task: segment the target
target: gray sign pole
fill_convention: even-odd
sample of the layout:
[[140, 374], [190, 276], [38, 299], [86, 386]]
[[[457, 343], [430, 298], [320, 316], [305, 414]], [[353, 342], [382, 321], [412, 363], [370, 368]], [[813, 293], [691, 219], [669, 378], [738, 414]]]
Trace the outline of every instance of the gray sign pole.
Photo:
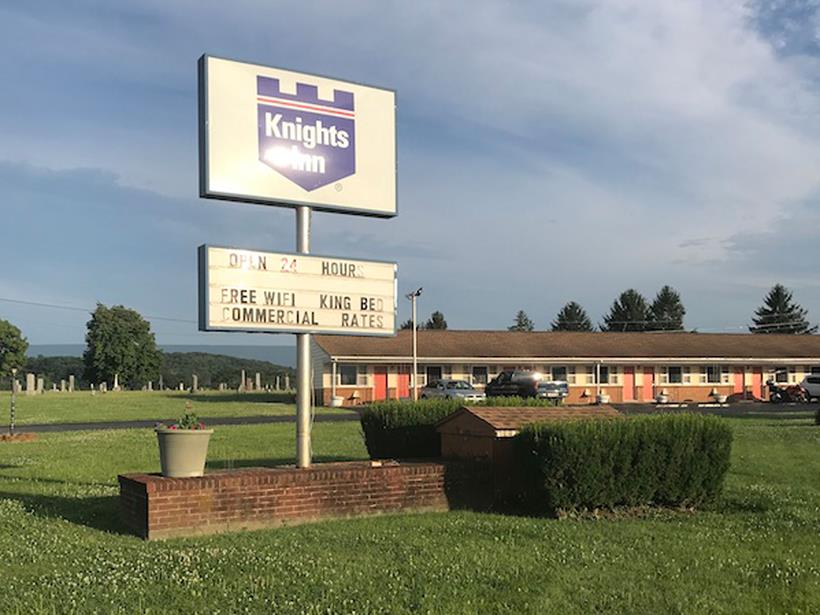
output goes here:
[[[310, 415], [311, 411], [310, 358], [310, 343], [311, 335], [306, 333], [296, 333], [297, 351], [296, 424], [297, 446], [297, 468], [308, 468], [311, 464], [311, 426]], [[306, 206], [301, 206], [296, 209], [296, 252], [304, 254], [310, 254], [310, 228], [311, 208]]]

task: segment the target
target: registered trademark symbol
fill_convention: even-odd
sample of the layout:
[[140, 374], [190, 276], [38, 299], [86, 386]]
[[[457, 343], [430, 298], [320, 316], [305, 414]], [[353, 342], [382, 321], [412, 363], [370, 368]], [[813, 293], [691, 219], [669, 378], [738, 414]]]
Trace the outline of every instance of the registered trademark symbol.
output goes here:
[[341, 183], [336, 183], [335, 186], [336, 191], [338, 192], [342, 191], [343, 187]]

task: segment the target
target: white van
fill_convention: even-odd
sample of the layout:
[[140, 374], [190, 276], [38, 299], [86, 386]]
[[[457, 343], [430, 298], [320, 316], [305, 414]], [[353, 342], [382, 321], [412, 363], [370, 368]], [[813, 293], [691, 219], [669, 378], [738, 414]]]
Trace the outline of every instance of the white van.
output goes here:
[[813, 398], [820, 398], [820, 375], [815, 374], [813, 375], [807, 375], [799, 385], [804, 389], [805, 389], [810, 400]]

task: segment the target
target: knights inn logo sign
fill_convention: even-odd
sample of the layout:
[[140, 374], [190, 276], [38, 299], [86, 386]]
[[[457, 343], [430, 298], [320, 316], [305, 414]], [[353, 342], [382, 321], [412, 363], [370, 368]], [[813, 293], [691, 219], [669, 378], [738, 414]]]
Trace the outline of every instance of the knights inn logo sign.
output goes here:
[[318, 87], [297, 82], [295, 95], [280, 92], [279, 79], [258, 76], [257, 83], [259, 149], [259, 159], [306, 190], [311, 191], [355, 173], [355, 120], [354, 93], [334, 89], [334, 100], [326, 101], [318, 99]]
[[307, 205], [319, 210], [383, 217], [396, 216], [395, 93], [390, 90], [270, 67], [227, 60], [205, 55], [200, 60], [200, 193], [203, 197], [291, 207]]

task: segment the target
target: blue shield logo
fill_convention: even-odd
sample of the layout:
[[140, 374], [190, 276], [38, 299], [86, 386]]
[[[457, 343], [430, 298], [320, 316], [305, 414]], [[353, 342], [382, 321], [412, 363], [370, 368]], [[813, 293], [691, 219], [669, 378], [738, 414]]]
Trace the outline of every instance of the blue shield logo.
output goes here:
[[279, 79], [257, 76], [258, 130], [259, 160], [309, 192], [355, 173], [355, 114], [353, 93], [336, 90], [332, 101], [318, 99], [318, 87], [297, 82], [297, 90], [295, 95], [280, 92]]

